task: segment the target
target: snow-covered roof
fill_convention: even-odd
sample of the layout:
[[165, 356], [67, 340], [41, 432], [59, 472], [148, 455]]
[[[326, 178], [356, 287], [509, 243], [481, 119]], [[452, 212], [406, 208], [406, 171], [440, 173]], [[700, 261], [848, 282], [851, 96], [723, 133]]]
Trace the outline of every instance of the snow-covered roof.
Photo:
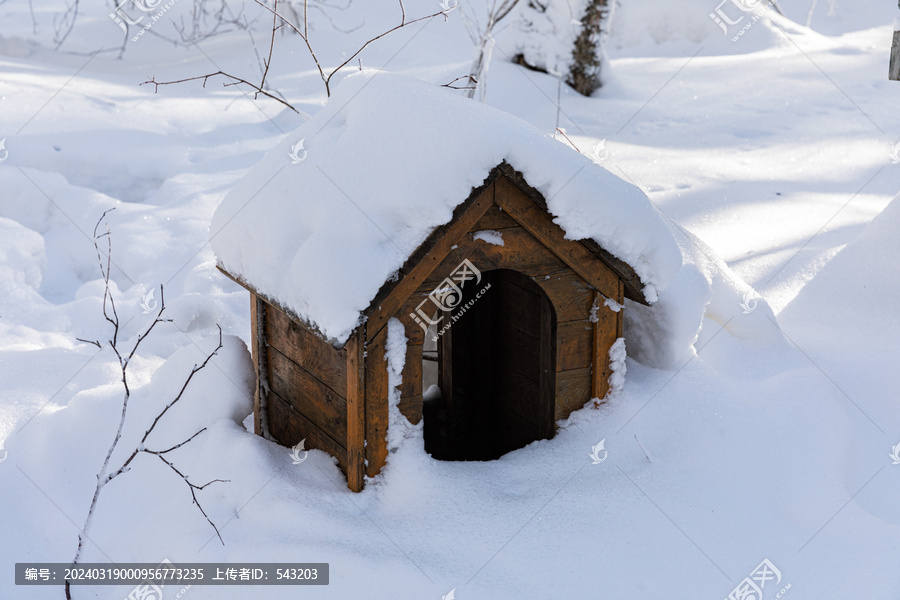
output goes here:
[[682, 266], [681, 251], [665, 221], [642, 192], [551, 136], [506, 113], [461, 96], [459, 92], [393, 74], [363, 70], [346, 78], [335, 90], [327, 105], [268, 153], [226, 197], [213, 217], [209, 238], [220, 268], [313, 326], [334, 343], [343, 344], [358, 324], [383, 284], [396, 277], [399, 269], [434, 229], [450, 221], [453, 211], [504, 161], [517, 170], [546, 200], [548, 211], [570, 240], [592, 239], [606, 251], [630, 266], [641, 280], [646, 301], [653, 302]]

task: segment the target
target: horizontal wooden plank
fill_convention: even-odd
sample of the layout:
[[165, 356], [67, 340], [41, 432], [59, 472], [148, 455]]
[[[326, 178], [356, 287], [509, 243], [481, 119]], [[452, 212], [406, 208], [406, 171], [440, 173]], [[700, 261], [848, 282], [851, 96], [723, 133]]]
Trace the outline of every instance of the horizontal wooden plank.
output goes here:
[[[293, 409], [287, 401], [276, 394], [269, 392], [267, 405], [269, 415], [270, 433], [279, 444], [291, 448], [300, 441], [305, 439], [304, 449], [317, 449], [322, 450], [337, 458], [338, 462], [346, 475], [348, 466], [347, 453], [345, 448], [301, 414]], [[285, 451], [284, 461], [290, 460], [289, 454]]]
[[593, 333], [594, 327], [592, 322], [588, 320], [563, 322], [557, 325], [556, 371], [563, 371], [591, 366], [593, 355]]
[[574, 411], [582, 408], [591, 398], [592, 368], [587, 368], [556, 372], [556, 395], [555, 420], [565, 419]]
[[288, 318], [286, 314], [274, 307], [269, 306], [267, 310], [266, 327], [266, 337], [268, 344], [310, 373], [314, 375], [341, 396], [346, 397], [346, 350], [338, 350], [301, 325]]
[[347, 406], [346, 399], [274, 348], [269, 347], [268, 357], [270, 389], [287, 402], [297, 411], [335, 439], [345, 443], [347, 438]]
[[542, 277], [533, 278], [534, 282], [542, 288], [550, 300], [556, 313], [557, 323], [586, 319], [590, 318], [594, 295], [594, 290], [588, 285], [586, 281], [569, 268], [564, 271]]

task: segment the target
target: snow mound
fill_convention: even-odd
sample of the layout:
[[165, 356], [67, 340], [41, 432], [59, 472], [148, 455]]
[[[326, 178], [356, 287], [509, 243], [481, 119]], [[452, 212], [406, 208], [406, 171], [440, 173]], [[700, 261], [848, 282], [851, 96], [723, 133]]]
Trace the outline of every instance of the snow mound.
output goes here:
[[698, 238], [671, 221], [667, 221], [673, 236], [677, 240], [684, 264], [657, 302], [648, 307], [628, 300], [625, 312], [625, 334], [628, 345], [629, 356], [645, 365], [657, 368], [670, 369], [691, 357], [705, 318], [727, 329], [733, 336], [765, 342], [774, 342], [780, 339], [771, 325], [775, 322], [774, 313], [765, 300], [759, 297], [750, 286], [740, 279], [714, 251]]
[[[896, 369], [897, 351], [885, 352], [885, 348], [896, 348], [900, 322], [900, 314], [896, 307], [896, 300], [900, 293], [900, 276], [896, 267], [900, 259], [900, 195], [873, 220], [859, 236], [823, 267], [779, 316], [786, 330], [795, 342], [810, 353], [813, 360], [827, 373], [841, 373], [836, 382], [853, 397], [861, 399], [864, 408], [883, 426], [900, 427], [897, 411], [875, 411], [868, 407], [872, 399], [885, 398], [884, 390], [896, 390], [900, 383], [900, 375]], [[825, 353], [813, 349], [829, 349]]]
[[46, 256], [43, 237], [38, 233], [23, 226], [11, 219], [0, 217], [0, 285], [9, 292], [12, 287], [26, 286], [36, 291], [40, 288], [46, 263]]
[[610, 43], [617, 48], [644, 48], [666, 44], [704, 44], [704, 54], [732, 54], [753, 52], [785, 44], [785, 37], [778, 29], [784, 30], [792, 35], [813, 33], [808, 29], [800, 26], [775, 11], [768, 2], [760, 0], [657, 0], [644, 0], [638, 3], [623, 2], [616, 10], [610, 33]]
[[551, 213], [570, 239], [590, 238], [633, 267], [645, 285], [644, 295], [653, 302], [678, 271], [681, 263], [679, 249], [663, 219], [641, 191], [556, 140], [511, 115], [461, 97], [450, 90], [395, 75], [363, 71], [345, 78], [325, 108], [280, 143], [227, 196], [211, 219], [210, 240], [220, 266], [312, 324], [336, 344], [343, 344], [384, 282], [395, 276], [402, 264], [435, 228], [450, 221], [453, 210], [504, 160], [523, 173], [529, 184], [544, 194]]

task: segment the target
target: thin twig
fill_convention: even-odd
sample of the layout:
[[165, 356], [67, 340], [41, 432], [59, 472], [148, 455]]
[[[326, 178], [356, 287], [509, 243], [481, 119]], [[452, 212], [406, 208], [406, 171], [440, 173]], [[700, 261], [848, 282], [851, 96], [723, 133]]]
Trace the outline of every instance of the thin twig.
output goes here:
[[581, 152], [578, 148], [566, 134], [564, 130], [558, 127], [557, 126], [556, 131], [556, 132], [560, 133], [572, 146], [576, 151]]
[[156, 456], [185, 481], [189, 488], [192, 496], [193, 502], [197, 507], [215, 531], [221, 543], [224, 545], [224, 542], [218, 529], [202, 507], [196, 495], [196, 490], [202, 490], [209, 485], [216, 482], [228, 482], [231, 480], [226, 480], [214, 479], [201, 486], [196, 485], [190, 482], [187, 476], [180, 471], [170, 462], [158, 453]]
[[326, 89], [326, 95], [330, 97], [330, 83], [335, 74], [357, 57], [368, 45], [386, 36], [391, 33], [407, 26], [445, 14], [448, 11], [444, 10], [409, 21], [406, 20], [406, 12], [402, 0], [399, 0], [401, 11], [401, 23], [368, 40], [326, 76], [324, 70], [313, 49], [308, 36], [308, 20], [306, 10], [307, 0], [304, 1], [304, 16], [303, 31], [284, 16], [278, 13], [276, 8], [270, 8], [260, 0], [253, 0], [266, 10], [273, 13], [299, 35], [306, 45], [315, 63]]
[[155, 93], [158, 92], [158, 87], [162, 85], [169, 85], [198, 80], [203, 80], [203, 87], [206, 87], [206, 80], [217, 75], [222, 75], [235, 81], [229, 84], [223, 84], [223, 87], [228, 87], [229, 85], [244, 84], [252, 88], [257, 95], [261, 94], [279, 102], [299, 114], [299, 111], [287, 102], [252, 83], [246, 80], [222, 71], [218, 71], [210, 74], [171, 81], [161, 82], [156, 81], [154, 76], [139, 85], [150, 84], [155, 85]]
[[453, 84], [458, 81], [462, 79], [467, 79], [471, 82], [477, 86], [477, 81], [470, 75], [465, 75], [456, 78], [448, 83], [442, 85], [441, 87], [446, 87], [452, 89], [460, 90], [465, 89], [475, 89], [471, 86], [454, 86]]

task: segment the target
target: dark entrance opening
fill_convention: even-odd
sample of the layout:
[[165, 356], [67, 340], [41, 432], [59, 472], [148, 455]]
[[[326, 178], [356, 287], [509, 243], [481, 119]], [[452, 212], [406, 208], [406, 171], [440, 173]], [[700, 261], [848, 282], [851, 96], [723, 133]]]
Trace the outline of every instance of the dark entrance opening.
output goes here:
[[436, 341], [437, 379], [440, 393], [427, 394], [424, 408], [425, 448], [434, 458], [442, 460], [492, 460], [539, 439], [548, 439], [554, 435], [556, 318], [551, 302], [542, 289], [527, 276], [512, 270], [484, 271], [480, 284], [463, 287], [463, 298], [453, 316], [447, 315], [442, 322], [453, 322]]

